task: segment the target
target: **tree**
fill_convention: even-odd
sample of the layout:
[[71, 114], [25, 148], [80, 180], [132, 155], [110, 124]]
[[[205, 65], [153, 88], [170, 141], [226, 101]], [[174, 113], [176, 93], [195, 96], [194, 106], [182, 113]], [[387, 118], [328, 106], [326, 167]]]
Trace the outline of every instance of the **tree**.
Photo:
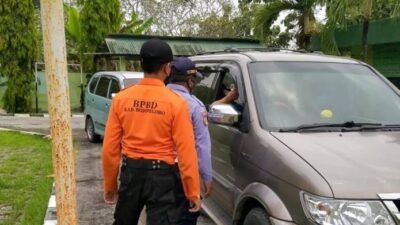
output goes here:
[[65, 27], [66, 31], [67, 46], [70, 51], [72, 50], [72, 53], [77, 55], [78, 56], [80, 61], [84, 60], [83, 59], [84, 50], [83, 33], [81, 22], [81, 18], [80, 11], [75, 7], [65, 4], [65, 8], [67, 16], [67, 22]]
[[84, 49], [87, 51], [92, 52], [96, 51], [98, 47], [104, 40], [107, 34], [112, 33], [116, 33], [118, 32], [123, 19], [123, 15], [121, 13], [119, 0], [81, 0], [77, 2], [82, 8], [80, 15], [81, 19], [81, 24], [83, 33], [83, 37], [85, 40], [84, 45]]
[[349, 20], [353, 20], [354, 21], [357, 17], [361, 17], [363, 26], [361, 41], [362, 43], [362, 53], [361, 51], [362, 58], [365, 62], [367, 55], [367, 38], [369, 26], [372, 14], [372, 0], [354, 0], [350, 1], [344, 0], [327, 0], [327, 13], [328, 21], [325, 26], [321, 36], [322, 50], [325, 52], [332, 54], [340, 54], [334, 38], [334, 30], [339, 27], [346, 27]]
[[[231, 38], [239, 36], [238, 32], [235, 29], [234, 23], [231, 17], [232, 9], [228, 4], [223, 7], [223, 12], [220, 17], [216, 12], [211, 13], [209, 16], [204, 19], [198, 18], [192, 22], [193, 25], [190, 31], [192, 34], [198, 37], [205, 37], [224, 38], [231, 37]], [[193, 27], [198, 26], [194, 34]]]
[[224, 4], [221, 12], [214, 12], [210, 13], [206, 18], [200, 18], [196, 17], [187, 22], [192, 25], [186, 29], [181, 29], [181, 35], [186, 36], [206, 37], [223, 38], [253, 38], [252, 29], [251, 25], [254, 17], [252, 14], [252, 10], [254, 5], [239, 4], [238, 9], [234, 9], [232, 5], [228, 4]]
[[297, 45], [301, 49], [309, 49], [311, 41], [311, 36], [318, 32], [318, 25], [314, 13], [314, 8], [322, 1], [318, 0], [306, 0], [308, 1], [300, 0], [268, 0], [264, 3], [259, 5], [258, 9], [256, 10], [255, 19], [254, 25], [256, 34], [260, 40], [265, 42], [268, 35], [271, 35], [271, 27], [281, 12], [289, 10], [292, 11], [291, 15], [296, 17], [297, 29], [295, 36]]
[[[92, 52], [98, 50], [107, 34], [111, 32], [114, 33], [114, 27], [118, 33], [126, 33], [141, 34], [147, 29], [148, 29], [152, 22], [152, 17], [144, 21], [138, 18], [137, 14], [132, 13], [130, 20], [110, 20], [109, 23], [101, 24], [107, 28], [103, 27], [101, 35], [97, 37], [94, 41], [98, 41], [92, 45], [92, 43], [88, 43], [87, 36], [89, 32], [84, 30], [84, 26], [85, 22], [82, 18], [83, 13], [76, 6], [65, 4], [65, 8], [67, 13], [67, 19], [66, 28], [68, 52], [73, 54], [68, 55], [77, 55], [82, 68], [88, 72], [96, 70], [94, 60], [92, 57], [83, 55], [86, 52]], [[84, 107], [83, 84], [81, 86], [81, 110], [83, 111]], [[109, 15], [119, 14], [122, 19], [122, 14], [112, 11]], [[90, 12], [90, 5], [86, 5], [86, 10]]]
[[202, 0], [162, 0], [164, 1], [156, 0], [121, 0], [122, 8], [126, 15], [131, 15], [133, 12], [144, 18], [153, 18], [153, 22], [151, 27], [145, 34], [169, 36], [178, 36], [185, 35], [192, 36], [198, 32], [193, 29], [193, 21], [198, 21], [211, 15], [214, 13], [219, 16], [221, 16], [223, 5], [229, 4], [231, 0], [210, 0], [206, 1]]
[[125, 15], [122, 13], [119, 0], [79, 0], [77, 6], [70, 6], [66, 5], [67, 13], [67, 23], [66, 27], [67, 35], [67, 43], [70, 43], [69, 47], [75, 50], [75, 53], [79, 55], [80, 61], [85, 66], [85, 70], [89, 72], [95, 70], [94, 66], [93, 57], [85, 55], [83, 53], [90, 53], [102, 51], [106, 49], [101, 49], [103, 46], [104, 38], [111, 33], [124, 33], [141, 34], [147, 30], [151, 25], [153, 21], [151, 17], [145, 20], [140, 19], [136, 13], [132, 12], [130, 19], [126, 19]]
[[140, 34], [144, 33], [152, 24], [153, 22], [153, 18], [151, 17], [145, 20], [142, 20], [137, 17], [139, 17], [137, 13], [133, 12], [132, 11], [130, 20], [124, 21], [124, 22], [121, 26], [119, 33], [123, 33]]
[[321, 47], [324, 52], [332, 54], [340, 54], [334, 36], [334, 30], [338, 28], [345, 29], [348, 24], [362, 24], [363, 30], [362, 28], [361, 45], [361, 56], [362, 60], [366, 61], [368, 50], [368, 40], [367, 40], [369, 29], [369, 25], [371, 20], [381, 19], [399, 15], [398, 7], [400, 7], [399, 0], [327, 0], [327, 14], [328, 20], [321, 34]]
[[5, 109], [10, 112], [30, 112], [32, 106], [32, 102], [34, 74], [34, 64], [37, 56], [38, 48], [37, 42], [38, 38], [37, 10], [35, 8], [33, 0], [17, 1], [0, 0], [0, 15], [1, 19], [0, 28], [0, 75], [7, 77], [7, 88], [3, 97], [3, 101]]
[[256, 9], [257, 5], [253, 4], [246, 4], [242, 2], [239, 1], [238, 11], [238, 15], [233, 18], [234, 27], [237, 32], [238, 36], [238, 37], [249, 38], [254, 38], [252, 25], [254, 21], [254, 12]]
[[[118, 33], [123, 17], [121, 13], [119, 0], [79, 0], [77, 6], [81, 8], [80, 15], [80, 24], [82, 32], [82, 50], [86, 53], [90, 53], [102, 51], [101, 47], [105, 37], [110, 33]], [[89, 56], [85, 56], [85, 60], [82, 61], [88, 72], [95, 72], [95, 64], [93, 61], [93, 57]]]

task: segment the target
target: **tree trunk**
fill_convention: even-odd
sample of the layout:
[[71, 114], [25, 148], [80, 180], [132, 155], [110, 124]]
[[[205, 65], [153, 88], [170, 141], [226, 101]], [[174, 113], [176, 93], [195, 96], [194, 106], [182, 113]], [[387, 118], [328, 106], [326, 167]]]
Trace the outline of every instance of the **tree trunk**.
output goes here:
[[365, 18], [363, 22], [362, 39], [362, 49], [361, 53], [362, 59], [365, 63], [367, 59], [368, 49], [368, 41], [369, 23], [370, 23], [369, 19]]
[[366, 62], [367, 58], [368, 50], [368, 38], [369, 26], [372, 13], [372, 0], [364, 0], [363, 3], [362, 13], [363, 15], [363, 21], [362, 40], [362, 45], [361, 56], [363, 61]]

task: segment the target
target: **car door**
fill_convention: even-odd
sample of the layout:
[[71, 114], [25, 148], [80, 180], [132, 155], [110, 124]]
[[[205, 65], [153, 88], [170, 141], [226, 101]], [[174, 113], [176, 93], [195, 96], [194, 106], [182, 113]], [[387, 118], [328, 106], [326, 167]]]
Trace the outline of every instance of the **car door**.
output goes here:
[[92, 116], [95, 127], [96, 133], [100, 135], [104, 134], [105, 125], [107, 118], [110, 103], [110, 99], [108, 98], [108, 94], [109, 88], [111, 81], [110, 77], [105, 75], [102, 75], [99, 80], [95, 91], [94, 108], [94, 112]]
[[[240, 149], [242, 145], [243, 137], [242, 133], [237, 126], [232, 126], [209, 123], [209, 129], [211, 137], [212, 149], [212, 155], [214, 191], [211, 197], [211, 200], [229, 215], [233, 215], [234, 201], [234, 194], [236, 190], [236, 178], [234, 170]], [[240, 85], [239, 96], [242, 92], [241, 83], [236, 82], [240, 70], [237, 65], [230, 63], [218, 63], [218, 65], [213, 67], [209, 66], [213, 72], [205, 72], [203, 68], [207, 68], [207, 65], [198, 64], [198, 70], [202, 73], [205, 78], [197, 86], [194, 93], [202, 100], [209, 105], [215, 101], [223, 97], [224, 90], [232, 84], [238, 88]], [[209, 78], [213, 75], [213, 79]]]
[[[236, 180], [235, 166], [242, 147], [243, 139], [243, 134], [238, 125], [226, 125], [210, 123], [209, 127], [212, 143], [212, 155], [214, 172], [215, 193], [214, 197], [218, 203], [229, 215], [233, 214], [235, 200]], [[216, 98], [213, 100], [216, 101], [223, 97], [223, 93], [229, 91], [225, 89], [236, 88], [239, 92], [239, 97], [242, 91], [243, 94], [241, 83], [237, 81], [240, 76], [238, 66], [233, 63], [224, 63], [219, 66], [220, 74], [216, 89], [217, 93]], [[234, 102], [230, 103], [237, 110], [242, 112], [242, 103], [239, 98]]]
[[90, 115], [88, 116], [93, 117], [92, 115], [94, 114], [95, 92], [99, 80], [99, 76], [97, 76], [95, 75], [90, 81], [86, 90], [85, 97], [85, 108], [84, 106], [85, 111], [85, 115]]
[[106, 111], [104, 120], [103, 124], [104, 123], [105, 125], [108, 118], [109, 110], [111, 105], [112, 95], [118, 93], [121, 89], [121, 85], [117, 78], [113, 78], [115, 77], [111, 78], [111, 81], [107, 97], [108, 99], [105, 106], [106, 107]]

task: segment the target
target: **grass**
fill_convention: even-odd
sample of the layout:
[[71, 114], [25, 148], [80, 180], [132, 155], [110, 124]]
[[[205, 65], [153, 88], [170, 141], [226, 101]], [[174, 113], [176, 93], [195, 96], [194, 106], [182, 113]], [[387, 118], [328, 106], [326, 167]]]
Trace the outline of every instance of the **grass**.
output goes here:
[[0, 211], [2, 207], [4, 211], [0, 213], [4, 218], [0, 218], [0, 224], [7, 225], [15, 224], [30, 225], [39, 225], [43, 224], [43, 220], [45, 215], [53, 181], [52, 174], [51, 148], [49, 140], [36, 136], [28, 135], [5, 131], [0, 131]]

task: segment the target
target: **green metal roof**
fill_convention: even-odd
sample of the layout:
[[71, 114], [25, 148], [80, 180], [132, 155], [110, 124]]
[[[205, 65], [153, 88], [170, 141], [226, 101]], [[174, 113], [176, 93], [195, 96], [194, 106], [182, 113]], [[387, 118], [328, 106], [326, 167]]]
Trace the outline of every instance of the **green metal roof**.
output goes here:
[[105, 41], [111, 54], [120, 55], [129, 55], [138, 56], [140, 52], [141, 47], [144, 42], [151, 38], [158, 38], [164, 40], [171, 46], [174, 55], [181, 56], [188, 56], [204, 52], [224, 50], [230, 48], [257, 48], [262, 47], [257, 40], [247, 39], [218, 38], [206, 38], [184, 37], [176, 37], [154, 36], [137, 35], [119, 34], [111, 34], [106, 37]]

